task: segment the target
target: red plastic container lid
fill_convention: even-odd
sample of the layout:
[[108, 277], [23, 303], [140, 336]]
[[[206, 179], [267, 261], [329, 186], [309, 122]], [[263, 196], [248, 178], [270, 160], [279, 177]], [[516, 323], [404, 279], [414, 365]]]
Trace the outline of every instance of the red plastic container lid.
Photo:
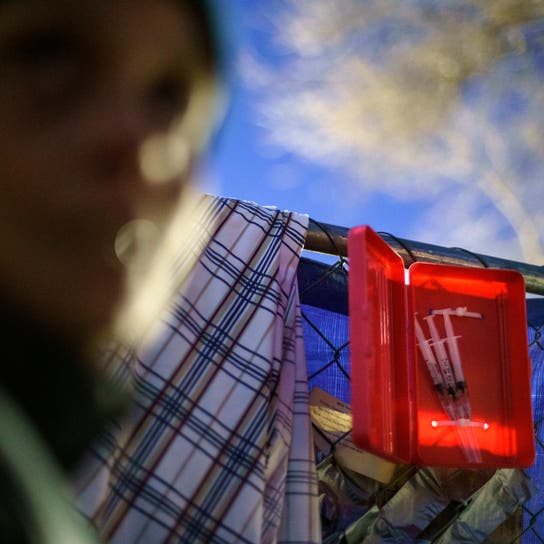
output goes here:
[[355, 442], [364, 449], [392, 460], [406, 462], [413, 458], [413, 424], [415, 420], [412, 401], [413, 377], [409, 362], [406, 328], [406, 307], [404, 269], [402, 259], [369, 227], [360, 227], [350, 231], [348, 240], [351, 373], [351, 400], [353, 416], [353, 437]]
[[[402, 259], [369, 227], [359, 227], [351, 230], [348, 238], [353, 429], [353, 440], [362, 448], [391, 460], [422, 465], [500, 467], [529, 466], [535, 458], [530, 389], [530, 362], [528, 357], [524, 282], [521, 275], [515, 271], [458, 267], [423, 263], [410, 266], [407, 286]], [[471, 408], [471, 427], [459, 430], [459, 425], [450, 425], [415, 336], [414, 326], [416, 318], [427, 338], [432, 336], [427, 318], [432, 312], [463, 307], [482, 318], [475, 319], [456, 313], [451, 314], [450, 324], [454, 329]], [[437, 315], [432, 319], [443, 344], [449, 338], [443, 315]], [[467, 441], [477, 448], [477, 455], [467, 456]], [[435, 342], [432, 350], [439, 352]]]

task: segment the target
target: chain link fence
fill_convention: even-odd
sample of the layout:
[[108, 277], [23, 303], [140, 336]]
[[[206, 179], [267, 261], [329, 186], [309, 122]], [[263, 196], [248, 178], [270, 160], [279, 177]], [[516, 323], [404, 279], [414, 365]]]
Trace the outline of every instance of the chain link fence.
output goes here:
[[[353, 471], [342, 455], [336, 455], [350, 439], [349, 427], [333, 435], [314, 423], [314, 432], [318, 470], [323, 539], [326, 544], [360, 542], [409, 542], [446, 544], [455, 542], [522, 543], [544, 542], [544, 492], [540, 489], [544, 480], [544, 349], [544, 298], [529, 298], [527, 302], [529, 354], [533, 365], [532, 394], [536, 447], [537, 453], [535, 463], [528, 469], [470, 470], [395, 466], [387, 482]], [[316, 253], [304, 254], [299, 267], [299, 284], [311, 396], [318, 390], [323, 390], [345, 406], [350, 404], [349, 320], [347, 284], [349, 266], [345, 246], [346, 229], [313, 223], [313, 231], [320, 239], [320, 243], [307, 242], [307, 250], [325, 252], [329, 255], [317, 261]], [[460, 248], [454, 248], [456, 264], [471, 266], [497, 266], [507, 269], [510, 262], [488, 258], [467, 251], [464, 258], [459, 256]], [[384, 238], [409, 263], [419, 259], [408, 243], [384, 233]], [[538, 289], [544, 279], [544, 271], [530, 266], [528, 282], [524, 263], [510, 263], [512, 268], [521, 268], [528, 284]]]

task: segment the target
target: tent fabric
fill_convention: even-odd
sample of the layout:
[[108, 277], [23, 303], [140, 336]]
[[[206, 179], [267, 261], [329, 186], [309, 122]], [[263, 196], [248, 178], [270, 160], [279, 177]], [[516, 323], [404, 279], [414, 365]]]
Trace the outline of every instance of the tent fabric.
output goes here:
[[[310, 388], [320, 387], [344, 402], [350, 403], [349, 320], [347, 302], [347, 272], [341, 262], [333, 266], [303, 258], [297, 271], [304, 319], [304, 336]], [[533, 484], [530, 490], [521, 474], [507, 473], [509, 478], [502, 478], [511, 486], [503, 488], [520, 497], [518, 505], [526, 501], [523, 507], [523, 525], [518, 531], [523, 533], [522, 543], [540, 542], [544, 540], [544, 516], [538, 515], [544, 506], [544, 487], [540, 484], [544, 479], [544, 448], [538, 434], [544, 432], [542, 424], [544, 416], [544, 337], [540, 335], [544, 327], [544, 298], [528, 298], [527, 306], [529, 356], [532, 362], [532, 395], [533, 413], [537, 438], [537, 452], [534, 464], [525, 471]], [[353, 487], [353, 477], [344, 467], [337, 467], [337, 489], [333, 493], [336, 504], [353, 501], [353, 490], [347, 496], [343, 490], [348, 484]], [[477, 505], [471, 511], [469, 507], [452, 527], [453, 532], [462, 525], [466, 531], [474, 529], [475, 533], [469, 536], [469, 541], [479, 531]], [[324, 533], [326, 542], [349, 542], [349, 536], [344, 541]], [[498, 474], [496, 479], [490, 481], [489, 490], [500, 479]], [[359, 531], [355, 540], [359, 541], [365, 535]], [[358, 527], [369, 528], [365, 519]], [[489, 492], [484, 485], [480, 498]], [[375, 509], [368, 515], [378, 515], [380, 509]], [[345, 526], [345, 520], [337, 520], [338, 526]], [[327, 489], [331, 489], [331, 481], [326, 481]], [[490, 506], [492, 502], [488, 498], [483, 501]], [[497, 523], [504, 517], [496, 514]], [[321, 495], [321, 501], [331, 499]], [[350, 512], [358, 505], [353, 503]], [[517, 487], [512, 486], [510, 482], [516, 482]], [[497, 496], [495, 489], [492, 496]], [[489, 525], [488, 532], [493, 529]]]
[[130, 372], [135, 385], [135, 405], [128, 418], [112, 428], [95, 447], [75, 482], [82, 510], [99, 529], [104, 539], [110, 542], [151, 543], [155, 542], [226, 543], [320, 542], [316, 479], [308, 407], [308, 390], [296, 272], [307, 226], [308, 217], [226, 198], [212, 198], [213, 234], [182, 293], [178, 294], [152, 347], [119, 361]]
[[541, 334], [544, 330], [544, 298], [529, 298], [527, 302], [527, 310], [529, 353], [532, 364], [531, 390], [533, 411], [533, 419], [535, 423], [536, 445], [536, 455], [535, 462], [526, 472], [535, 485], [536, 491], [532, 498], [525, 505], [523, 516], [523, 524], [524, 534], [522, 538], [522, 543], [539, 542], [544, 541], [544, 517], [538, 515], [544, 506], [544, 487], [542, 483], [544, 479], [544, 449], [542, 440], [544, 436], [544, 428], [542, 424], [544, 416], [544, 338]]
[[303, 321], [305, 349], [310, 387], [318, 386], [344, 402], [350, 403], [349, 317], [347, 283], [347, 273], [341, 263], [332, 266], [307, 258], [302, 258], [298, 268], [298, 280]]

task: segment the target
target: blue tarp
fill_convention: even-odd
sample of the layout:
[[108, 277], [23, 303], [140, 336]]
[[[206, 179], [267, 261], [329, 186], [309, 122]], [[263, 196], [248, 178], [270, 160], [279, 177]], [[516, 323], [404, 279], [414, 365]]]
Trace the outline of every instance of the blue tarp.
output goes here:
[[[350, 402], [349, 324], [347, 290], [347, 273], [341, 263], [335, 267], [307, 259], [302, 259], [299, 268], [299, 285], [304, 323], [304, 336], [310, 387], [318, 386], [345, 402]], [[524, 533], [522, 539], [522, 543], [544, 542], [544, 348], [544, 298], [529, 298], [527, 302], [528, 332], [529, 353], [532, 363], [532, 398], [536, 437], [536, 461], [527, 471], [536, 489], [535, 496], [524, 506], [523, 523]]]

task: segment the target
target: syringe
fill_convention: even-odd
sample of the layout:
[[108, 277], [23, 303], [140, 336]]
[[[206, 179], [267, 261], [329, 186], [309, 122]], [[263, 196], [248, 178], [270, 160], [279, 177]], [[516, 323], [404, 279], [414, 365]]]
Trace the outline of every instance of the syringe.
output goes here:
[[434, 354], [430, 346], [430, 341], [425, 338], [423, 331], [416, 316], [414, 319], [417, 342], [421, 353], [430, 375], [433, 382], [434, 388], [437, 392], [442, 406], [447, 415], [453, 420], [457, 419], [456, 416], [452, 398], [447, 390], [447, 386], [444, 381]]

